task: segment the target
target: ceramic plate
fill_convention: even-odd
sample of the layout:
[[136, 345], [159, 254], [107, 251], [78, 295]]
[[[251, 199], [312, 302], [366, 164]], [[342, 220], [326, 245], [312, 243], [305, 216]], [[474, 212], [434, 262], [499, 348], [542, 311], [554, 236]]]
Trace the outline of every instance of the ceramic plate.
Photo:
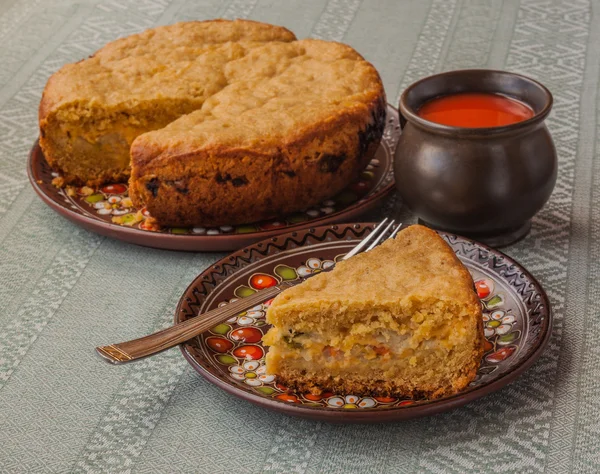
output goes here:
[[29, 156], [28, 175], [34, 189], [43, 201], [59, 213], [77, 224], [97, 233], [140, 245], [173, 250], [202, 251], [235, 250], [262, 239], [288, 231], [305, 227], [352, 220], [361, 214], [377, 206], [394, 188], [394, 182], [392, 165], [394, 152], [400, 132], [397, 110], [388, 105], [386, 126], [381, 144], [375, 156], [357, 181], [340, 193], [316, 206], [280, 219], [235, 226], [223, 226], [216, 228], [197, 227], [193, 228], [158, 228], [147, 223], [148, 212], [134, 208], [128, 196], [127, 183], [116, 183], [93, 189], [87, 187], [63, 189], [57, 188], [50, 183], [58, 175], [52, 171], [45, 159], [37, 141], [34, 145]]
[[[440, 233], [471, 272], [482, 304], [486, 340], [484, 357], [475, 380], [462, 393], [435, 401], [420, 401], [382, 397], [361, 397], [351, 393], [327, 393], [320, 397], [304, 393], [290, 392], [273, 377], [265, 373], [264, 358], [267, 349], [261, 343], [263, 334], [270, 328], [264, 317], [269, 302], [254, 307], [180, 346], [184, 356], [199, 373], [226, 391], [261, 406], [293, 415], [324, 420], [344, 422], [375, 422], [405, 419], [441, 412], [459, 406], [497, 390], [512, 381], [537, 359], [547, 343], [551, 330], [551, 315], [547, 296], [536, 280], [520, 265], [502, 253], [470, 240], [450, 234]], [[247, 247], [223, 259], [199, 275], [185, 292], [178, 306], [175, 321], [180, 322], [249, 295], [260, 289], [316, 272], [331, 265], [372, 230], [373, 224], [340, 224], [284, 234]]]

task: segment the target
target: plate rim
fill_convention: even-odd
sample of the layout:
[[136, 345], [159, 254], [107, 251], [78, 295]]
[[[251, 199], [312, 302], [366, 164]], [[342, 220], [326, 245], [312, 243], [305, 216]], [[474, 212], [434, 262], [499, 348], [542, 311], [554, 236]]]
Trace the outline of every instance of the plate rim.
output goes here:
[[[186, 348], [186, 343], [180, 344], [179, 348], [187, 362], [204, 378], [218, 387], [235, 396], [261, 407], [297, 417], [339, 423], [376, 423], [400, 421], [432, 415], [460, 407], [499, 390], [515, 381], [538, 360], [547, 346], [553, 331], [553, 312], [548, 295], [538, 280], [516, 260], [501, 251], [469, 238], [447, 232], [437, 231], [439, 234], [460, 239], [504, 258], [509, 265], [513, 265], [530, 279], [539, 294], [546, 309], [546, 316], [543, 321], [541, 331], [543, 335], [527, 357], [521, 361], [511, 370], [490, 382], [463, 393], [459, 393], [452, 396], [415, 405], [400, 407], [381, 407], [376, 410], [347, 410], [341, 411], [337, 408], [317, 407], [304, 406], [275, 400], [242, 390], [216, 376], [204, 368]], [[251, 255], [251, 249], [260, 250], [259, 245], [266, 247], [273, 239], [268, 238], [233, 252], [213, 263], [195, 277], [182, 294], [175, 311], [174, 323], [180, 322], [181, 309], [186, 297], [191, 289], [217, 266], [222, 266], [246, 254]], [[359, 226], [372, 228], [377, 223], [369, 222], [326, 225], [302, 230], [305, 234], [317, 232], [327, 228], [340, 227], [342, 232], [349, 227]], [[285, 234], [280, 234], [277, 238], [288, 238], [298, 231], [292, 231]], [[222, 283], [218, 283], [211, 291], [215, 290]], [[239, 271], [235, 270], [230, 276]], [[257, 261], [263, 260], [264, 256]]]
[[[57, 201], [47, 194], [35, 177], [34, 162], [38, 161], [37, 155], [44, 156], [39, 144], [39, 136], [34, 142], [29, 152], [26, 169], [28, 178], [34, 190], [44, 203], [60, 215], [80, 226], [101, 235], [147, 247], [170, 250], [193, 251], [197, 252], [230, 251], [277, 235], [300, 230], [305, 228], [332, 224], [357, 217], [377, 206], [382, 201], [395, 189], [395, 179], [393, 175], [394, 149], [389, 150], [392, 173], [391, 181], [362, 202], [357, 202], [340, 211], [311, 220], [302, 222], [281, 228], [238, 234], [202, 235], [171, 234], [148, 231], [128, 227], [94, 218], [73, 210]], [[399, 115], [398, 109], [387, 102], [387, 107]], [[390, 146], [382, 140], [380, 146]]]

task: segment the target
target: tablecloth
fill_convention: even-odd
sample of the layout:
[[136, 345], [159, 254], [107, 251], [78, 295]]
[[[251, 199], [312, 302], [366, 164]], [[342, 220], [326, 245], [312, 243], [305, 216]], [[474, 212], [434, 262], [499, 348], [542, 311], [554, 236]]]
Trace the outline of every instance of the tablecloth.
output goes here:
[[[600, 188], [599, 129], [600, 2], [588, 0], [292, 0], [200, 0], [1, 0], [0, 11], [0, 472], [252, 473], [257, 472], [329, 473], [444, 472], [600, 472], [600, 313], [596, 305], [600, 296]], [[176, 349], [135, 364], [116, 368], [101, 361], [92, 350], [97, 345], [133, 338], [170, 324], [177, 301], [194, 276], [223, 254], [170, 252], [134, 246], [90, 233], [58, 216], [35, 196], [24, 171], [28, 152], [37, 135], [37, 108], [46, 79], [63, 64], [84, 58], [110, 40], [162, 24], [215, 17], [253, 19], [287, 26], [299, 36], [348, 42], [376, 66], [381, 73], [390, 103], [396, 104], [399, 93], [414, 80], [444, 70], [477, 67], [505, 69], [526, 74], [543, 82], [554, 93], [555, 105], [548, 122], [559, 156], [558, 182], [550, 201], [534, 219], [532, 233], [523, 241], [506, 249], [541, 281], [552, 301], [555, 324], [550, 344], [540, 360], [517, 381], [494, 394], [449, 413], [401, 423], [374, 425], [335, 425], [298, 419], [270, 412], [230, 396], [197, 375]], [[380, 210], [364, 217], [368, 221], [387, 214], [415, 221], [395, 195]]]

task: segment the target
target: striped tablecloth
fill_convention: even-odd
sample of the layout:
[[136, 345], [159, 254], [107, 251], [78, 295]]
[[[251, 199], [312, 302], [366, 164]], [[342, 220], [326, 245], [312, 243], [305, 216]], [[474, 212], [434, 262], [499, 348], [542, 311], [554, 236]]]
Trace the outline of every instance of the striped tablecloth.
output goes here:
[[[205, 472], [381, 473], [388, 472], [600, 472], [600, 328], [600, 215], [599, 127], [600, 5], [596, 0], [372, 0], [201, 0], [0, 0], [0, 472]], [[550, 345], [539, 362], [520, 379], [498, 393], [447, 414], [391, 425], [339, 426], [285, 417], [233, 398], [197, 376], [177, 350], [119, 369], [101, 362], [91, 350], [98, 344], [131, 338], [170, 324], [177, 300], [193, 276], [222, 255], [167, 252], [138, 247], [88, 233], [56, 215], [34, 195], [24, 172], [27, 153], [37, 134], [37, 107], [45, 80], [63, 64], [84, 58], [109, 40], [161, 24], [214, 17], [254, 19], [284, 25], [299, 35], [349, 42], [379, 69], [392, 104], [406, 85], [423, 76], [450, 69], [477, 67], [508, 69], [538, 78], [554, 92], [555, 106], [548, 123], [559, 151], [559, 177], [552, 199], [535, 220], [529, 238], [507, 249], [543, 283], [552, 300], [556, 323]], [[413, 220], [394, 196], [374, 218], [385, 212]]]

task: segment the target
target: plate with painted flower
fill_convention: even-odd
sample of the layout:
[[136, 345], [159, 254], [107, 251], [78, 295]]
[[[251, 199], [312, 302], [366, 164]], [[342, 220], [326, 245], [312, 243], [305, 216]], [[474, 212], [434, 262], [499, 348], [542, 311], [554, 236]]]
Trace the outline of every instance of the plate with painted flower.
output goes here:
[[393, 157], [400, 133], [398, 111], [388, 104], [386, 124], [380, 145], [374, 157], [361, 174], [358, 180], [336, 195], [300, 212], [267, 221], [250, 223], [242, 225], [225, 225], [218, 227], [204, 227], [182, 228], [158, 226], [145, 208], [137, 209], [130, 198], [127, 183], [113, 183], [94, 188], [88, 186], [59, 188], [51, 183], [60, 176], [50, 168], [37, 141], [29, 154], [28, 175], [33, 188], [43, 201], [60, 214], [79, 225], [97, 233], [140, 245], [173, 250], [196, 251], [217, 251], [234, 250], [271, 236], [306, 227], [351, 220], [380, 204], [394, 190]]
[[[521, 374], [539, 357], [547, 343], [551, 330], [551, 313], [547, 296], [535, 278], [514, 260], [502, 253], [466, 238], [440, 232], [441, 236], [453, 249], [472, 275], [481, 305], [485, 339], [485, 352], [476, 377], [468, 387], [458, 394], [437, 400], [416, 400], [386, 397], [364, 397], [351, 393], [324, 393], [319, 396], [291, 391], [266, 372], [265, 357], [268, 348], [262, 344], [262, 337], [270, 327], [265, 319], [270, 300], [235, 316], [180, 346], [184, 356], [200, 374], [223, 389], [239, 397], [266, 408], [308, 418], [342, 422], [373, 422], [399, 420], [436, 413], [460, 406], [501, 388]], [[250, 295], [265, 288], [320, 272], [330, 267], [372, 230], [373, 224], [340, 224], [292, 232], [265, 240], [234, 253], [207, 269], [192, 282], [181, 299], [176, 312], [175, 323], [181, 322]]]

